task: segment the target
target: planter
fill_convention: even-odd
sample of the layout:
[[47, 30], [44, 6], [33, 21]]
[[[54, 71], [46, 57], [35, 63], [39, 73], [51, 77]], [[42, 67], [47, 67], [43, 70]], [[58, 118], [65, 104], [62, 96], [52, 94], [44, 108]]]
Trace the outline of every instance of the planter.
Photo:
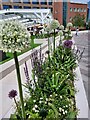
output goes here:
[[[84, 88], [82, 81], [81, 76], [81, 74], [78, 66], [75, 71], [75, 72], [77, 76], [77, 80], [79, 77], [79, 81], [75, 81], [75, 87], [80, 91], [76, 94], [75, 98], [76, 102], [76, 106], [79, 110], [80, 108], [79, 116], [78, 114], [77, 118], [87, 118], [88, 114], [87, 116], [88, 111], [87, 113], [88, 107], [87, 101]], [[25, 53], [19, 57], [20, 65], [22, 66], [20, 66], [22, 74], [22, 80], [25, 80], [25, 77], [23, 71], [24, 63], [26, 60], [29, 67], [30, 65], [30, 61], [27, 60], [30, 60], [30, 54], [33, 52], [28, 51], [30, 52]], [[10, 108], [9, 106], [8, 111], [6, 114], [4, 112], [3, 118], [7, 118], [11, 116], [9, 115], [13, 112], [11, 111], [14, 111], [12, 107]], [[43, 53], [46, 51], [47, 47], [46, 43], [45, 42], [42, 46], [44, 49]], [[9, 76], [8, 79], [9, 80], [11, 74], [9, 72], [10, 75], [4, 76], [4, 78], [2, 80], [6, 81], [4, 80], [8, 78], [6, 77]], [[57, 37], [57, 41], [56, 41], [58, 45], [59, 37]], [[28, 66], [29, 72], [31, 71]], [[82, 99], [79, 98], [82, 98], [83, 96], [83, 102]], [[85, 110], [84, 112], [83, 114], [83, 110]], [[13, 77], [15, 75], [14, 73]], [[83, 103], [83, 108], [82, 106]], [[9, 65], [11, 65], [10, 63]], [[12, 64], [13, 66], [13, 63]]]
[[74, 84], [76, 89], [78, 90], [78, 91], [75, 96], [76, 104], [77, 109], [78, 107], [79, 112], [77, 116], [77, 118], [81, 118], [82, 119], [83, 118], [88, 119], [89, 111], [88, 103], [85, 91], [84, 84], [83, 83], [81, 74], [79, 66], [78, 66], [75, 71], [74, 71], [76, 75], [76, 79]]

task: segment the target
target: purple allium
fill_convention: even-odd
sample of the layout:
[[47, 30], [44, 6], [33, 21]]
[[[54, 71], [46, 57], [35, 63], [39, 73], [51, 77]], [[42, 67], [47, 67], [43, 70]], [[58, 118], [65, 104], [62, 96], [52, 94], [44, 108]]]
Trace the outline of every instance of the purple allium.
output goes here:
[[17, 97], [17, 91], [15, 90], [11, 90], [8, 95], [8, 96], [10, 99], [15, 98], [16, 95]]
[[66, 40], [65, 42], [64, 40], [64, 47], [67, 48], [71, 48], [73, 44], [74, 43], [70, 40]]

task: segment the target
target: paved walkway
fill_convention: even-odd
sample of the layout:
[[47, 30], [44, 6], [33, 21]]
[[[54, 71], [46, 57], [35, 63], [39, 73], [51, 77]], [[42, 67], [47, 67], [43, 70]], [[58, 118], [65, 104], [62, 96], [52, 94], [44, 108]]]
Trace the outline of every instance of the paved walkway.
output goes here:
[[81, 61], [79, 63], [80, 68], [83, 81], [85, 88], [86, 93], [89, 104], [89, 108], [90, 106], [90, 76], [89, 71], [90, 67], [90, 63], [89, 58], [90, 60], [90, 53], [89, 55], [90, 49], [89, 50], [90, 45], [90, 31], [80, 31], [77, 37], [75, 34], [75, 32], [73, 32], [73, 37], [74, 35], [75, 44], [78, 46], [76, 47], [82, 51], [84, 47], [85, 49], [85, 50], [82, 57]]

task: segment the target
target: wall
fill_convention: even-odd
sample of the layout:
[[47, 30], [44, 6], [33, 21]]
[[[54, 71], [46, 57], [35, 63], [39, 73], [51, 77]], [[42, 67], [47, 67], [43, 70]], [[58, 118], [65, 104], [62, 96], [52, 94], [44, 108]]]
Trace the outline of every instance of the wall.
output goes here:
[[[83, 15], [85, 16], [85, 20], [86, 22], [87, 14], [87, 4], [75, 3], [68, 3], [68, 17], [67, 15], [68, 19], [67, 17], [67, 22], [70, 22], [70, 16], [72, 18], [78, 14]], [[74, 12], [74, 9], [75, 8], [79, 8], [86, 9], [86, 12]], [[73, 10], [72, 12], [70, 12], [70, 8], [72, 8]]]
[[63, 24], [63, 2], [59, 1], [61, 2], [54, 2], [54, 13], [53, 14], [55, 19], [56, 19], [61, 23], [59, 24]]

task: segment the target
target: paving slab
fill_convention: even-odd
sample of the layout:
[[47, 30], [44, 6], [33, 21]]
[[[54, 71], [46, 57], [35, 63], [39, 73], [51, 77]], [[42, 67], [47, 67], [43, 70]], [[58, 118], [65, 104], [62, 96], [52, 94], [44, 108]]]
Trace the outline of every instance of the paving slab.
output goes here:
[[81, 31], [83, 32], [79, 32], [77, 37], [75, 34], [76, 33], [73, 33], [73, 37], [75, 41], [75, 43], [78, 49], [80, 49], [80, 51], [84, 50], [82, 49], [85, 48], [85, 50], [82, 56], [82, 58], [80, 62], [79, 61], [79, 65], [82, 77], [85, 89], [89, 104], [89, 108], [90, 106], [90, 75], [89, 71], [90, 67], [90, 60], [89, 62], [90, 58], [90, 31]]

